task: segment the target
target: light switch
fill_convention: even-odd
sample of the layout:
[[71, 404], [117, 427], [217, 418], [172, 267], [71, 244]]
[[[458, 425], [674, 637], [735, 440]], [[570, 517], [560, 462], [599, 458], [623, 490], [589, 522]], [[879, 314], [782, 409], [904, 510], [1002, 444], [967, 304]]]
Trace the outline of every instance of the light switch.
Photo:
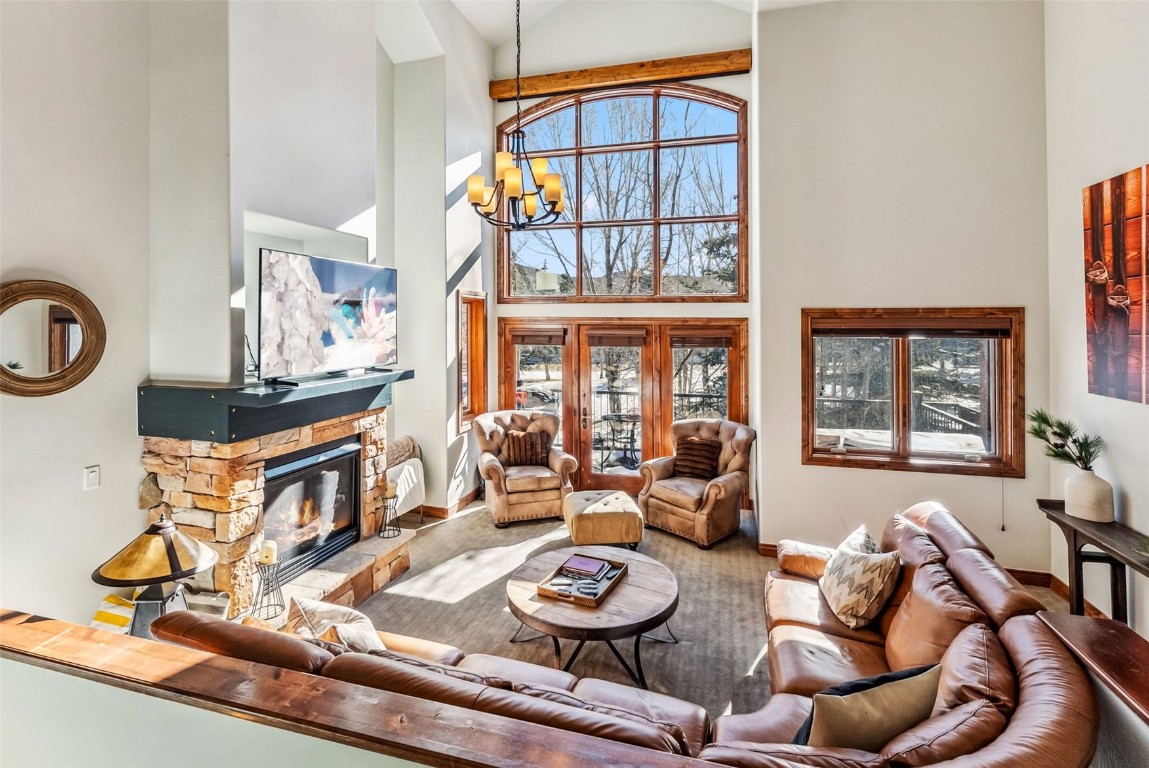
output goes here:
[[83, 468], [83, 490], [90, 490], [100, 488], [100, 465], [94, 465]]

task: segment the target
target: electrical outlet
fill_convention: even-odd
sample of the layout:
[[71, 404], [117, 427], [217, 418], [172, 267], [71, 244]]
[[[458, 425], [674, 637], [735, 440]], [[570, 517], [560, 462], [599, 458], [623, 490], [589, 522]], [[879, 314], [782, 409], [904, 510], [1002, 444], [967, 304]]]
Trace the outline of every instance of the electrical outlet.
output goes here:
[[83, 473], [82, 490], [92, 490], [100, 487], [100, 471], [101, 469], [99, 465], [84, 467]]

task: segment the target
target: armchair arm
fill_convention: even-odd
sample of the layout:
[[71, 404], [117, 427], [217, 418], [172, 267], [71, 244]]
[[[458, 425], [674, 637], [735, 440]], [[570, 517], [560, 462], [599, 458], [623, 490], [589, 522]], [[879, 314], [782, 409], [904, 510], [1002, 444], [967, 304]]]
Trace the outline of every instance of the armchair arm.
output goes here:
[[644, 496], [648, 495], [652, 484], [657, 481], [667, 479], [673, 475], [675, 459], [671, 456], [653, 459], [642, 463], [639, 468], [640, 474], [644, 479], [645, 483], [640, 495]]
[[[716, 501], [729, 497], [734, 497], [742, 493], [747, 484], [748, 476], [746, 472], [739, 470], [715, 478], [708, 483], [704, 491], [704, 498]], [[704, 508], [711, 505], [704, 504]]]
[[548, 467], [554, 472], [559, 475], [564, 486], [570, 484], [569, 476], [578, 470], [578, 462], [574, 457], [556, 448], [551, 448], [548, 455]]
[[495, 456], [489, 452], [485, 451], [480, 455], [478, 466], [481, 477], [492, 486], [495, 491], [501, 494], [505, 493], [505, 474], [503, 466]]

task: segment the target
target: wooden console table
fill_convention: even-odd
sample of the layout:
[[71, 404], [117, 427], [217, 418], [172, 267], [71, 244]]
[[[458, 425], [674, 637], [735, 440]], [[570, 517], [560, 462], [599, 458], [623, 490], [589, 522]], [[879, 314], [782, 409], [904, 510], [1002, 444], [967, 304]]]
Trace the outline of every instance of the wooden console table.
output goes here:
[[[1149, 577], [1149, 537], [1119, 523], [1099, 523], [1068, 515], [1061, 500], [1037, 499], [1037, 505], [1047, 518], [1060, 527], [1067, 540], [1069, 565], [1069, 608], [1072, 615], [1084, 615], [1083, 566], [1085, 562], [1109, 563], [1110, 569], [1113, 619], [1128, 624], [1128, 600], [1126, 580], [1126, 566]], [[1081, 550], [1086, 545], [1092, 545], [1103, 551], [1095, 552]]]

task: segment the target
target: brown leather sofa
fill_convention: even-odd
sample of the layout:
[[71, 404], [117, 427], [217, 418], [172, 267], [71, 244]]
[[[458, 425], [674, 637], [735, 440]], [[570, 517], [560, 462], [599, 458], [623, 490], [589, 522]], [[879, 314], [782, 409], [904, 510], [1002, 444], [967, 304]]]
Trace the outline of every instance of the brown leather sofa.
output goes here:
[[[780, 544], [780, 569], [768, 575], [765, 590], [769, 667], [773, 697], [759, 712], [717, 718], [711, 743], [699, 757], [730, 766], [777, 768], [802, 765], [841, 768], [936, 765], [988, 768], [1081, 768], [1090, 764], [1095, 749], [1098, 724], [1097, 704], [1083, 668], [1035, 614], [1043, 606], [994, 560], [988, 548], [940, 504], [926, 501], [889, 520], [882, 535], [881, 550], [898, 552], [903, 565], [898, 588], [877, 620], [858, 630], [851, 629], [834, 617], [817, 584], [833, 549]], [[841, 682], [940, 661], [952, 642], [957, 650], [944, 661], [939, 696], [956, 705], [893, 739], [879, 753], [789, 744], [811, 711], [813, 694]], [[996, 635], [1007, 659], [985, 668], [976, 666], [992, 641], [986, 634]], [[971, 685], [968, 672], [975, 668], [982, 673]]]
[[345, 652], [337, 646], [188, 611], [175, 611], [157, 619], [150, 628], [157, 639], [227, 656], [253, 661], [375, 688], [670, 753], [697, 756], [710, 737], [710, 717], [700, 706], [665, 695], [599, 679], [580, 679], [570, 673], [525, 662], [484, 654], [466, 654], [452, 646], [387, 632], [377, 632], [388, 650], [377, 654]]
[[508, 465], [508, 431], [544, 432], [550, 435], [552, 447], [560, 429], [560, 420], [556, 415], [541, 411], [519, 410], [506, 410], [481, 414], [474, 419], [474, 432], [480, 455], [478, 465], [481, 476], [485, 482], [485, 504], [496, 526], [501, 528], [514, 521], [562, 516], [563, 499], [572, 491], [571, 477], [578, 467], [577, 459], [553, 447], [549, 451], [547, 465]]

